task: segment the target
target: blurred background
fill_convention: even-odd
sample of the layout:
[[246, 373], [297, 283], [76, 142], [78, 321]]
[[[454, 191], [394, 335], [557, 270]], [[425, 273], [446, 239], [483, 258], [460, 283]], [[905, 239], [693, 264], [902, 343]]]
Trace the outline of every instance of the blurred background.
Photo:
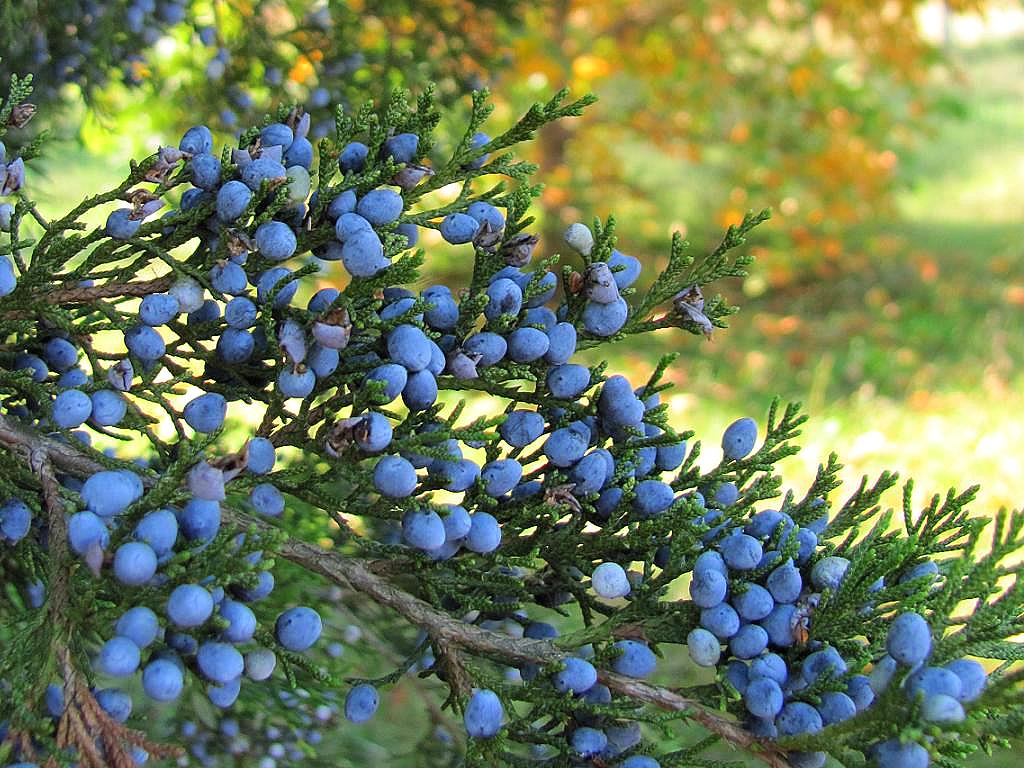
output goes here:
[[[667, 260], [672, 231], [682, 231], [698, 254], [713, 249], [724, 230], [750, 209], [773, 208], [773, 218], [747, 241], [757, 261], [747, 279], [716, 287], [742, 310], [710, 341], [671, 332], [601, 350], [613, 368], [640, 382], [666, 351], [681, 354], [669, 374], [676, 387], [669, 399], [678, 427], [705, 436], [704, 462], [717, 463], [720, 430], [740, 415], [762, 418], [772, 397], [802, 401], [810, 415], [800, 454], [782, 465], [787, 487], [802, 488], [831, 451], [839, 452], [849, 482], [890, 468], [915, 479], [918, 499], [953, 485], [981, 484], [977, 514], [1020, 504], [1024, 475], [1024, 24], [1024, 5], [1006, 0], [768, 0], [555, 0], [551, 2], [210, 0], [191, 3], [131, 1], [138, 14], [109, 19], [92, 3], [64, 2], [47, 16], [44, 2], [0, 2], [5, 29], [18, 22], [26, 32], [8, 40], [0, 74], [33, 71], [39, 76], [39, 117], [55, 138], [30, 165], [30, 194], [51, 214], [121, 180], [129, 158], [176, 141], [183, 127], [203, 121], [226, 137], [278, 104], [306, 103], [321, 135], [331, 130], [330, 103], [352, 109], [400, 84], [418, 91], [431, 81], [447, 111], [441, 130], [450, 145], [460, 138], [469, 87], [490, 87], [497, 109], [485, 129], [496, 136], [527, 108], [563, 86], [601, 99], [583, 118], [546, 128], [524, 154], [539, 166], [541, 253], [557, 252], [567, 224], [615, 214], [620, 249], [644, 260], [650, 278]], [[412, 727], [398, 717], [344, 746], [351, 764], [433, 764], [416, 751], [386, 757], [380, 746]], [[466, 283], [470, 264], [438, 240], [425, 237], [430, 255], [424, 280]], [[389, 708], [409, 699], [409, 723], [431, 729], [414, 688], [399, 686]], [[345, 279], [327, 271], [324, 285]]]

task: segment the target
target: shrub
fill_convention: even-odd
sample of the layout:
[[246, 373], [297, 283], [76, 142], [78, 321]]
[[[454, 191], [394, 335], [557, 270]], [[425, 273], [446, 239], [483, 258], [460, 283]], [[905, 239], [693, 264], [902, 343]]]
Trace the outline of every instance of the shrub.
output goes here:
[[[1020, 731], [1021, 594], [1017, 579], [1024, 515], [999, 511], [991, 522], [968, 513], [974, 490], [938, 497], [914, 512], [906, 484], [902, 515], [882, 510], [882, 494], [898, 482], [890, 472], [837, 501], [839, 461], [833, 455], [804, 494], [785, 492], [773, 467], [792, 453], [804, 418], [796, 405], [773, 406], [761, 424], [745, 416], [723, 431], [723, 460], [703, 473], [693, 434], [672, 424], [660, 400], [670, 356], [642, 383], [583, 363], [579, 352], [669, 327], [709, 338], [735, 310], [705, 288], [742, 273], [750, 258], [731, 253], [767, 214], [748, 215], [710, 255], [699, 257], [676, 235], [666, 268], [642, 295], [633, 288], [640, 262], [615, 250], [614, 220], [571, 227], [569, 259], [534, 257], [531, 168], [506, 151], [548, 122], [577, 115], [591, 100], [557, 95], [490, 140], [482, 129], [491, 109], [478, 91], [462, 139], [447, 152], [431, 138], [440, 118], [428, 90], [414, 106], [399, 92], [381, 110], [337, 111], [334, 135], [292, 164], [288, 150], [310, 131], [302, 109], [284, 109], [243, 133], [236, 148], [217, 149], [203, 126], [131, 166], [124, 182], [62, 215], [46, 217], [30, 198], [19, 158], [7, 162], [5, 192], [14, 196], [1, 254], [0, 343], [0, 568], [6, 588], [0, 607], [0, 678], [5, 760], [37, 763], [67, 755], [83, 766], [126, 765], [178, 754], [156, 738], [161, 717], [177, 721], [200, 762], [231, 754], [297, 762], [337, 713], [358, 724], [375, 716], [383, 691], [414, 673], [441, 681], [466, 730], [468, 764], [704, 765], [715, 742], [730, 742], [773, 766], [822, 765], [828, 752], [847, 765], [953, 764]], [[338, 659], [339, 597], [348, 594], [359, 608], [390, 612], [376, 640], [388, 672], [375, 676]], [[413, 244], [429, 229], [462, 248], [474, 267], [467, 286], [418, 286], [428, 253]], [[665, 688], [657, 667], [687, 654], [714, 672], [696, 683]], [[682, 721], [703, 731], [675, 731], [689, 745], [665, 755], [653, 735]], [[0, 122], [9, 124], [30, 89], [15, 79]], [[484, 399], [488, 415], [469, 421], [456, 392]], [[277, 706], [296, 712], [299, 731], [265, 724]], [[391, 661], [406, 626], [420, 632], [411, 655]], [[309, 283], [335, 260], [347, 271], [331, 285]], [[257, 715], [244, 726], [228, 712], [237, 703]], [[81, 221], [91, 211], [110, 212], [103, 227]]]

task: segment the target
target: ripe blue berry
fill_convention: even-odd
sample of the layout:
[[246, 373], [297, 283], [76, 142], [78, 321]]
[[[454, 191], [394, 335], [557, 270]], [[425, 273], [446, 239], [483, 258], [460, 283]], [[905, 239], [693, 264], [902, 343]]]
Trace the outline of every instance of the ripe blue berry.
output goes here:
[[765, 677], [760, 677], [750, 681], [743, 695], [745, 705], [748, 712], [755, 717], [766, 718], [775, 717], [783, 709], [784, 697], [781, 687], [775, 680]]
[[439, 226], [439, 230], [443, 238], [450, 244], [462, 244], [471, 242], [476, 236], [481, 225], [477, 219], [465, 213], [456, 212], [448, 215], [444, 218]]
[[155, 641], [159, 632], [158, 618], [154, 612], [145, 606], [136, 606], [125, 612], [118, 620], [115, 626], [115, 631], [118, 636], [126, 637], [141, 649], [148, 647]]
[[549, 371], [546, 378], [547, 387], [551, 395], [557, 399], [574, 400], [586, 390], [590, 383], [590, 370], [584, 366], [568, 363], [552, 367]]
[[359, 199], [356, 208], [356, 212], [374, 226], [383, 226], [389, 224], [398, 219], [402, 212], [404, 205], [402, 198], [399, 194], [390, 189], [379, 188], [372, 190]]
[[485, 317], [489, 320], [495, 320], [505, 314], [517, 315], [522, 307], [523, 297], [522, 290], [515, 282], [507, 278], [500, 278], [491, 282], [486, 291], [488, 302], [484, 309]]
[[896, 617], [890, 627], [886, 642], [886, 650], [898, 662], [908, 666], [912, 666], [925, 660], [931, 652], [932, 643], [930, 627], [925, 619], [917, 613], [911, 612], [905, 612]]
[[501, 702], [493, 691], [486, 689], [476, 691], [471, 697], [464, 713], [464, 722], [468, 735], [473, 738], [492, 738], [501, 730], [504, 712]]
[[206, 393], [191, 400], [185, 407], [183, 413], [186, 422], [197, 432], [206, 433], [214, 432], [222, 426], [226, 415], [227, 403], [223, 395], [216, 393]]
[[138, 668], [140, 661], [140, 650], [133, 641], [125, 637], [116, 636], [106, 642], [101, 648], [98, 659], [98, 667], [103, 673], [113, 677], [127, 677], [132, 675]]
[[297, 245], [295, 233], [288, 225], [280, 221], [269, 221], [262, 224], [256, 229], [254, 237], [259, 252], [266, 258], [273, 261], [280, 261], [291, 257], [295, 252]]
[[364, 683], [353, 687], [346, 696], [344, 711], [346, 719], [355, 724], [360, 724], [369, 721], [377, 711], [379, 704], [379, 695], [376, 688], [372, 684]]
[[383, 495], [393, 498], [404, 498], [412, 495], [415, 491], [418, 480], [415, 469], [409, 461], [399, 456], [386, 456], [381, 459], [374, 468], [373, 478], [376, 489]]
[[609, 337], [619, 332], [628, 320], [629, 307], [624, 299], [619, 298], [613, 302], [605, 304], [592, 301], [588, 301], [584, 308], [582, 315], [583, 326], [588, 333], [600, 337]]
[[723, 434], [722, 441], [722, 448], [726, 459], [737, 460], [744, 458], [752, 451], [757, 438], [757, 425], [755, 421], [747, 416], [730, 424]]
[[206, 622], [212, 614], [214, 604], [212, 597], [208, 591], [201, 586], [193, 584], [186, 584], [175, 588], [169, 596], [166, 607], [167, 616], [174, 625], [182, 629], [186, 629], [200, 626]]
[[322, 630], [322, 621], [318, 613], [310, 607], [295, 607], [286, 611], [279, 616], [275, 625], [275, 636], [278, 642], [287, 649], [294, 652], [302, 652], [311, 647], [318, 639]]
[[217, 216], [223, 223], [231, 223], [236, 221], [248, 207], [252, 197], [252, 192], [246, 184], [237, 180], [232, 180], [225, 183], [217, 193], [216, 204]]
[[55, 424], [62, 429], [72, 429], [84, 423], [91, 415], [93, 406], [91, 398], [82, 391], [75, 389], [67, 389], [57, 394], [52, 407], [52, 417]]
[[147, 696], [158, 702], [167, 702], [176, 699], [183, 689], [184, 679], [182, 671], [177, 664], [167, 659], [157, 658], [147, 664], [142, 673], [142, 681], [143, 689]]
[[562, 693], [570, 692], [576, 695], [583, 694], [592, 688], [597, 682], [597, 672], [593, 665], [586, 660], [575, 657], [567, 657], [563, 663], [565, 667], [552, 678], [552, 683], [556, 690]]
[[721, 651], [721, 645], [719, 639], [711, 632], [702, 628], [695, 628], [687, 635], [687, 645], [690, 657], [698, 666], [707, 667], [712, 667], [716, 665], [720, 657]]
[[140, 586], [149, 582], [155, 574], [157, 566], [157, 556], [150, 546], [142, 542], [128, 542], [123, 544], [116, 550], [113, 564], [115, 577], [121, 583], [130, 586]]
[[656, 658], [653, 652], [643, 643], [632, 640], [622, 640], [615, 643], [613, 647], [622, 652], [612, 662], [613, 671], [633, 678], [644, 678], [653, 673], [656, 665]]
[[478, 512], [471, 516], [471, 526], [464, 543], [466, 548], [477, 553], [484, 554], [494, 551], [501, 544], [501, 529], [499, 524], [493, 516], [485, 512]]

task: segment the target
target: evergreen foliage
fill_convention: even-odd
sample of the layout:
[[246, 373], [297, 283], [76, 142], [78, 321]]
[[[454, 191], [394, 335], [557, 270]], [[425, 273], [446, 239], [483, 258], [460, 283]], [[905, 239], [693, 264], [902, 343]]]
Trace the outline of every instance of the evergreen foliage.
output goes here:
[[[432, 138], [442, 117], [428, 89], [414, 102], [399, 90], [380, 108], [336, 109], [333, 132], [298, 161], [288, 152], [311, 131], [309, 114], [288, 105], [242, 133], [237, 147], [218, 148], [204, 126], [128, 167], [124, 182], [59, 216], [37, 206], [18, 158], [5, 158], [6, 234], [0, 247], [0, 682], [4, 764], [123, 766], [165, 759], [216, 765], [232, 760], [313, 761], [322, 723], [373, 718], [381, 690], [414, 685], [447, 737], [428, 747], [437, 764], [675, 766], [722, 765], [714, 747], [725, 741], [776, 767], [822, 765], [827, 752], [847, 766], [958, 765], [1021, 734], [1022, 512], [970, 510], [974, 489], [940, 496], [914, 511], [907, 483], [901, 513], [884, 507], [896, 475], [864, 481], [844, 502], [838, 494], [839, 459], [832, 457], [806, 492], [783, 491], [777, 463], [793, 453], [805, 418], [796, 404], [774, 404], [762, 424], [741, 418], [722, 434], [723, 461], [706, 472], [699, 468], [700, 443], [659, 404], [669, 357], [642, 383], [578, 362], [577, 351], [659, 328], [680, 327], [700, 342], [736, 310], [712, 292], [716, 281], [741, 275], [750, 258], [735, 251], [766, 214], [750, 214], [705, 258], [674, 237], [667, 268], [644, 293], [633, 288], [640, 262], [616, 250], [614, 219], [573, 226], [564, 254], [535, 255], [529, 207], [539, 188], [510, 150], [549, 123], [578, 116], [592, 100], [558, 93], [503, 132], [490, 128], [487, 92], [475, 92], [467, 127], [453, 147]], [[430, 275], [428, 228], [465, 250], [475, 267], [465, 286], [423, 285]], [[656, 667], [685, 655], [710, 671], [701, 683], [663, 686]], [[377, 669], [354, 668], [334, 646], [342, 633], [362, 636], [379, 652]], [[13, 78], [0, 118], [23, 127], [30, 81]], [[328, 261], [340, 261], [350, 277], [312, 293], [313, 278]], [[488, 402], [487, 416], [468, 421], [461, 392]], [[190, 745], [190, 759], [160, 725], [169, 718]], [[661, 750], [663, 732], [693, 739], [685, 749]], [[93, 210], [109, 214], [101, 228], [82, 221]], [[287, 727], [265, 722], [287, 711]]]

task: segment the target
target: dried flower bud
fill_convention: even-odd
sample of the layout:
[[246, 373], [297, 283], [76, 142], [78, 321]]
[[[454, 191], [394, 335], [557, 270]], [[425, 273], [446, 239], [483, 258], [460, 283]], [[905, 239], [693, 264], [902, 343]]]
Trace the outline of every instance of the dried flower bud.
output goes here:
[[8, 119], [8, 124], [15, 128], [22, 128], [30, 121], [36, 112], [36, 105], [29, 103], [22, 103], [13, 108]]
[[403, 168], [396, 172], [392, 179], [392, 183], [400, 187], [405, 191], [410, 190], [416, 186], [424, 179], [434, 175], [433, 169], [427, 166], [412, 164], [408, 164]]
[[704, 297], [698, 285], [692, 285], [674, 296], [672, 300], [673, 306], [676, 312], [698, 325], [707, 339], [712, 339], [713, 326], [710, 320], [704, 313]]
[[584, 282], [584, 290], [588, 299], [595, 302], [604, 304], [613, 303], [619, 299], [619, 291], [612, 272], [608, 264], [604, 262], [594, 262], [587, 266], [583, 276]]
[[113, 367], [109, 369], [107, 375], [108, 381], [113, 388], [122, 392], [126, 392], [130, 391], [134, 374], [134, 369], [130, 359], [126, 358], [116, 363]]
[[279, 327], [277, 333], [279, 344], [289, 362], [295, 365], [302, 363], [305, 359], [307, 354], [307, 344], [304, 330], [295, 320], [287, 319]]
[[573, 295], [576, 295], [580, 293], [584, 286], [584, 277], [578, 272], [573, 271], [569, 276], [566, 288], [567, 292]]
[[[343, 452], [346, 447], [354, 442], [356, 429], [365, 422], [362, 417], [349, 417], [329, 425], [325, 424], [323, 432], [325, 433], [324, 442], [328, 455], [336, 458]], [[367, 427], [363, 426], [364, 432]]]
[[493, 252], [495, 246], [501, 241], [503, 229], [493, 229], [489, 221], [484, 221], [480, 226], [473, 242], [475, 246]]
[[10, 195], [22, 188], [25, 181], [25, 168], [23, 159], [19, 157], [7, 164], [6, 171], [0, 194], [4, 196]]
[[447, 356], [447, 371], [460, 380], [469, 380], [478, 378], [479, 374], [477, 368], [477, 366], [482, 356], [478, 354], [468, 354], [460, 349], [455, 349]]
[[503, 246], [501, 252], [507, 265], [518, 267], [524, 266], [530, 262], [535, 247], [539, 240], [538, 236], [525, 233], [521, 233], [510, 238]]

